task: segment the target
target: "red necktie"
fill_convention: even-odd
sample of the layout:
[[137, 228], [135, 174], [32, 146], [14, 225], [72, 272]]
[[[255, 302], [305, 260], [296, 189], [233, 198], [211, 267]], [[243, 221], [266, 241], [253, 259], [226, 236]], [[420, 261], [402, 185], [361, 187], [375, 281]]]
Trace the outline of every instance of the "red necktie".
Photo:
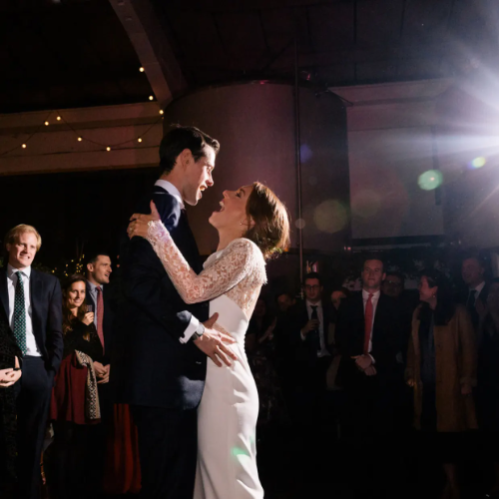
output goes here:
[[103, 296], [101, 288], [97, 286], [97, 304], [96, 308], [97, 318], [97, 332], [103, 348], [103, 355], [104, 353], [104, 345], [103, 322], [103, 317], [104, 309]]
[[372, 327], [373, 319], [373, 304], [372, 302], [373, 294], [370, 293], [366, 304], [365, 311], [365, 326], [364, 349], [364, 353], [368, 355], [369, 349], [369, 345]]

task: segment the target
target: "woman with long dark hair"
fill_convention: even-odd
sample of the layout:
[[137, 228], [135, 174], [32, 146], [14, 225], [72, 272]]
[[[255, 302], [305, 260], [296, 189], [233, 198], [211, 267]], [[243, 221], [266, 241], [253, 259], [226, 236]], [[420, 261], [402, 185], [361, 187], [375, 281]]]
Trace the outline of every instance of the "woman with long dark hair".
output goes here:
[[63, 323], [64, 345], [63, 360], [55, 380], [50, 415], [54, 425], [54, 440], [52, 465], [51, 496], [57, 498], [85, 497], [85, 480], [93, 458], [88, 444], [91, 425], [100, 422], [99, 402], [93, 362], [101, 360], [103, 351], [94, 323], [94, 313], [88, 310], [85, 301], [86, 285], [84, 276], [72, 275], [63, 286]]
[[0, 306], [0, 498], [9, 498], [13, 493], [17, 478], [15, 467], [17, 453], [16, 436], [16, 405], [13, 385], [21, 378], [20, 361], [23, 354], [18, 346], [3, 309]]
[[446, 478], [444, 496], [448, 498], [459, 498], [459, 488], [455, 462], [464, 445], [464, 440], [459, 438], [463, 432], [477, 427], [472, 389], [476, 382], [477, 352], [474, 330], [468, 313], [463, 305], [454, 305], [452, 287], [444, 274], [434, 269], [429, 269], [421, 273], [419, 289], [421, 304], [414, 312], [412, 326], [412, 333], [408, 350], [407, 382], [414, 389], [414, 425], [417, 430], [422, 432], [419, 441], [425, 443], [427, 455], [438, 458], [442, 462]]

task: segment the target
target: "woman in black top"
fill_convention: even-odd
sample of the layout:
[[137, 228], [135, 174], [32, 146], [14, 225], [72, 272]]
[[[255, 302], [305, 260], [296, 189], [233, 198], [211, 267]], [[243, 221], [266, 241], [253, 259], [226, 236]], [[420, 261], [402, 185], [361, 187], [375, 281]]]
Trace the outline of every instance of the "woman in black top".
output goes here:
[[87, 479], [92, 468], [93, 455], [90, 445], [94, 426], [86, 424], [98, 423], [86, 421], [84, 416], [85, 400], [85, 380], [78, 374], [82, 372], [77, 368], [68, 368], [68, 363], [75, 363], [74, 352], [78, 351], [84, 353], [97, 363], [102, 361], [103, 349], [94, 324], [94, 313], [88, 310], [85, 302], [86, 290], [85, 278], [80, 275], [72, 275], [63, 287], [63, 324], [64, 344], [63, 359], [54, 390], [51, 414], [54, 426], [54, 444], [48, 473], [52, 472], [49, 482], [51, 498], [65, 498], [86, 497], [85, 487]]
[[20, 363], [22, 355], [11, 330], [4, 309], [0, 306], [0, 497], [5, 498], [11, 495], [9, 488], [13, 488], [16, 480], [15, 459], [17, 454], [16, 439], [16, 408], [14, 390], [13, 386], [21, 376]]

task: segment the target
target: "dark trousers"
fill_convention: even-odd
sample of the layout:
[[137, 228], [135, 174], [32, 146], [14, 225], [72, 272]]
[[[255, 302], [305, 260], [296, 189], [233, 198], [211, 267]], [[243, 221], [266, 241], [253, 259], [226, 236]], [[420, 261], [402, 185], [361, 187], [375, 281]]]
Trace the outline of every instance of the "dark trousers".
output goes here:
[[42, 358], [28, 356], [23, 359], [22, 377], [15, 385], [15, 390], [18, 416], [17, 425], [18, 447], [18, 473], [20, 498], [40, 498], [40, 483], [41, 473], [40, 464], [42, 448], [45, 434], [53, 382], [53, 375], [48, 373]]
[[197, 453], [197, 409], [181, 410], [140, 406], [131, 406], [132, 414], [138, 429], [140, 461], [141, 466], [142, 486], [141, 497], [146, 498], [184, 499], [193, 498]]

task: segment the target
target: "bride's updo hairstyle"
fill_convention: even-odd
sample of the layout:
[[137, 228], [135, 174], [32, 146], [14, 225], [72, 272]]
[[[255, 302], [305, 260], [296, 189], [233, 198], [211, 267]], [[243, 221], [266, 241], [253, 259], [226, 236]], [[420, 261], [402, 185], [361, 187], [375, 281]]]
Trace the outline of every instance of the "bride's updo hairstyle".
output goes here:
[[266, 259], [271, 258], [275, 253], [280, 253], [288, 247], [289, 243], [289, 234], [290, 230], [288, 214], [284, 205], [271, 189], [258, 182], [252, 184], [253, 189], [247, 201], [246, 209], [247, 215], [253, 219], [255, 225], [248, 230], [244, 236], [254, 242], [262, 251]]

